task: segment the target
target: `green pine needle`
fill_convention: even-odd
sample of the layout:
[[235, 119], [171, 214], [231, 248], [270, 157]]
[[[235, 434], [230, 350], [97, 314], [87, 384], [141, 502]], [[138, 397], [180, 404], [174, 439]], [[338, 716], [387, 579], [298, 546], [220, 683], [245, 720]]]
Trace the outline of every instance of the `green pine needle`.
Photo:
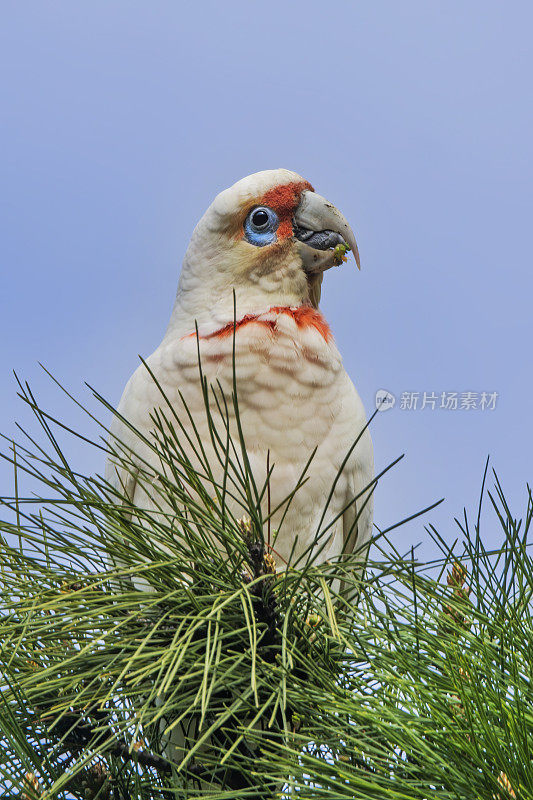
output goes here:
[[[217, 389], [205, 388], [206, 412], [217, 462], [225, 468], [222, 482], [216, 481], [199, 437], [191, 439], [194, 463], [184, 447], [184, 429], [164, 396], [153, 419], [157, 437], [145, 443], [160, 456], [158, 475], [141, 463], [140, 476], [160, 503], [160, 514], [134, 509], [101, 477], [82, 475], [70, 466], [58, 440], [68, 429], [40, 407], [28, 387], [21, 384], [21, 396], [34, 412], [47, 443], [6, 441], [6, 457], [15, 466], [16, 484], [13, 498], [3, 498], [0, 638], [2, 659], [0, 784], [4, 797], [85, 798], [192, 798], [242, 798], [294, 797], [339, 800], [343, 798], [533, 798], [533, 628], [532, 623], [533, 563], [526, 543], [533, 511], [530, 489], [523, 523], [513, 517], [496, 476], [494, 492], [489, 493], [494, 522], [501, 530], [501, 547], [486, 551], [479, 520], [461, 523], [461, 543], [449, 549], [432, 526], [427, 529], [441, 547], [443, 557], [429, 565], [399, 554], [383, 533], [377, 538], [363, 578], [355, 556], [318, 566], [309, 556], [275, 576], [265, 551], [261, 502], [267, 487], [254, 485], [241, 432], [234, 442], [228, 421], [231, 402]], [[25, 479], [41, 485], [40, 498], [19, 496]], [[126, 450], [114, 444], [115, 458], [125, 470], [135, 469]], [[239, 520], [228, 509], [229, 496], [240, 505]]]

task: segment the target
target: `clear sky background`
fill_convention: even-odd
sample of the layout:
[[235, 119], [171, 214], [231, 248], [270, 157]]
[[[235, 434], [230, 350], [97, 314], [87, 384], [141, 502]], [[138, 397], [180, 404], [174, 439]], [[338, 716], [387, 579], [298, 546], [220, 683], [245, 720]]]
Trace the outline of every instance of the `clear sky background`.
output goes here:
[[[518, 516], [525, 506], [526, 482], [531, 480], [533, 385], [531, 358], [533, 119], [532, 88], [533, 64], [531, 3], [499, 0], [440, 0], [292, 2], [200, 2], [113, 0], [3, 0], [0, 12], [0, 430], [14, 436], [16, 420], [36, 430], [17, 396], [12, 370], [31, 383], [44, 406], [89, 436], [97, 431], [37, 368], [38, 360], [81, 399], [91, 403], [85, 380], [115, 403], [137, 362], [157, 347], [168, 321], [182, 258], [192, 229], [216, 193], [251, 171], [282, 166], [297, 171], [343, 211], [358, 236], [363, 270], [359, 275], [352, 262], [326, 276], [322, 308], [331, 323], [347, 367], [370, 413], [378, 388], [397, 395], [396, 407], [377, 416], [372, 427], [378, 470], [403, 452], [407, 457], [382, 481], [377, 493], [375, 520], [382, 528], [443, 496], [447, 502], [428, 516], [449, 542], [455, 535], [454, 516], [475, 508], [485, 460], [489, 454]], [[438, 393], [444, 392], [498, 392], [495, 410], [400, 409], [401, 392]], [[102, 454], [76, 442], [66, 444], [75, 468], [89, 473], [103, 470]], [[396, 534], [402, 550], [422, 541], [425, 554], [432, 552], [419, 520]], [[11, 470], [0, 464], [0, 494], [12, 494]], [[485, 535], [496, 543], [496, 527], [488, 520]]]

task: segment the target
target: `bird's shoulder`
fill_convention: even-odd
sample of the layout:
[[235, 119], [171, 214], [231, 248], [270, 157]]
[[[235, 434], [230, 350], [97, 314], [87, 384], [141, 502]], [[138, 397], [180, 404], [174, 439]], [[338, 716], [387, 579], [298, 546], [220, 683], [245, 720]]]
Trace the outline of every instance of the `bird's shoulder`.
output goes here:
[[183, 352], [184, 348], [175, 343], [163, 341], [154, 352], [140, 363], [130, 377], [125, 386], [117, 409], [119, 414], [129, 419], [135, 425], [135, 418], [141, 414], [146, 414], [146, 408], [161, 404], [166, 392], [176, 384], [176, 377], [180, 370], [180, 356]]

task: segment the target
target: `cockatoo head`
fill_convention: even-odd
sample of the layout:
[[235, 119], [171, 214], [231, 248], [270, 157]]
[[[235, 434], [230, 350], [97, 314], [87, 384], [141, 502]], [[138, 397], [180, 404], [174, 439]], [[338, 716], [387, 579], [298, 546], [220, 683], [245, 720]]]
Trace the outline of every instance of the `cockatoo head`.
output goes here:
[[297, 174], [283, 168], [259, 172], [245, 177], [217, 196], [196, 227], [186, 253], [180, 278], [174, 314], [193, 316], [199, 322], [206, 321], [210, 315], [220, 319], [233, 315], [233, 296], [235, 292], [239, 314], [261, 311], [271, 306], [299, 306], [303, 304], [318, 306], [323, 271], [340, 263], [338, 244], [351, 250], [359, 267], [359, 255], [354, 235], [346, 219], [332, 204], [316, 193], [310, 183]]

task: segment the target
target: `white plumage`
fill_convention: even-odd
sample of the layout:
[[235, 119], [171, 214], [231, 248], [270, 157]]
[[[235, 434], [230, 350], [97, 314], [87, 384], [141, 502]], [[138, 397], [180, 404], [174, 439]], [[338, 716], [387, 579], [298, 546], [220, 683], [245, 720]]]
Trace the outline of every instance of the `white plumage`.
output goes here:
[[[164, 340], [146, 361], [181, 419], [186, 423], [181, 393], [209, 451], [210, 445], [197, 360], [199, 346], [203, 372], [209, 383], [219, 383], [227, 397], [231, 396], [233, 380], [233, 336], [240, 416], [252, 470], [259, 486], [266, 479], [267, 461], [274, 466], [270, 484], [270, 508], [275, 508], [293, 489], [313, 449], [317, 448], [306, 482], [295, 495], [275, 545], [277, 566], [281, 568], [292, 552], [297, 557], [313, 541], [327, 497], [347, 452], [366, 424], [362, 403], [342, 364], [334, 339], [317, 307], [323, 270], [336, 263], [335, 244], [347, 243], [359, 259], [352, 232], [342, 215], [297, 174], [281, 169], [252, 174], [218, 195], [194, 230], [183, 264], [175, 304]], [[366, 430], [344, 466], [323, 524], [333, 520], [357, 494], [362, 496], [330, 529], [320, 562], [367, 543], [372, 530], [372, 496], [367, 489], [373, 480], [373, 456], [370, 435]], [[141, 364], [126, 385], [118, 410], [135, 428], [150, 436], [152, 409], [163, 404], [160, 393], [145, 366]], [[150, 496], [133, 475], [123, 476], [111, 460], [106, 471], [109, 481], [123, 480], [136, 506], [151, 506]], [[116, 419], [112, 432], [133, 452], [157, 466], [154, 454]], [[357, 512], [358, 522], [349, 542], [345, 542]], [[283, 510], [270, 523], [276, 529]], [[234, 295], [236, 299], [236, 324], [234, 329]]]

